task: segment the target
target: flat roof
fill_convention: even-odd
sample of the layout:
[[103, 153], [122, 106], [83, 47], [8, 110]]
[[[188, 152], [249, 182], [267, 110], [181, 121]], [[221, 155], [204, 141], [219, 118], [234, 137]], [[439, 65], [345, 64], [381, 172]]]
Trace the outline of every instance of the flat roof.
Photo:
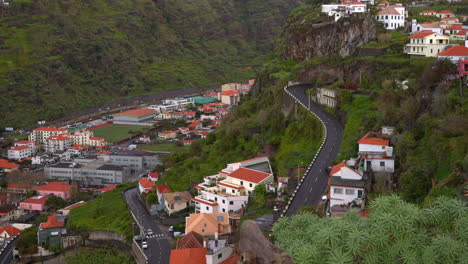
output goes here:
[[66, 163], [60, 162], [62, 163], [58, 163], [53, 165], [51, 165], [47, 167], [54, 168], [80, 168], [84, 166], [84, 165], [76, 163], [72, 167], [73, 163]]

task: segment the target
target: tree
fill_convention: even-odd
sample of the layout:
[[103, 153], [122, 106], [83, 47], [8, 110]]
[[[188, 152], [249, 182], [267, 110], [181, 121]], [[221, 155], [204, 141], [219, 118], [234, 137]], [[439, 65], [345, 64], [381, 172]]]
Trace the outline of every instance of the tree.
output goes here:
[[356, 211], [351, 211], [341, 218], [330, 217], [320, 218], [310, 213], [299, 214], [291, 217], [281, 219], [273, 225], [273, 232], [277, 245], [290, 253], [296, 263], [462, 263], [466, 262], [466, 249], [468, 245], [468, 208], [460, 201], [443, 197], [438, 197], [428, 205], [422, 208], [406, 202], [396, 195], [377, 198], [371, 203], [368, 210], [368, 218], [361, 217]]
[[33, 226], [31, 227], [26, 229], [21, 232], [19, 238], [17, 246], [18, 246], [19, 252], [21, 254], [31, 254], [36, 252], [37, 244], [37, 226]]
[[46, 200], [46, 205], [51, 208], [59, 209], [60, 208], [64, 208], [67, 204], [67, 203], [63, 198], [53, 195], [52, 196], [51, 195], [47, 201]]
[[261, 183], [263, 184], [258, 184], [253, 191], [253, 195], [255, 203], [260, 207], [265, 206], [266, 202], [266, 197], [267, 191], [266, 193], [266, 188], [265, 184]]

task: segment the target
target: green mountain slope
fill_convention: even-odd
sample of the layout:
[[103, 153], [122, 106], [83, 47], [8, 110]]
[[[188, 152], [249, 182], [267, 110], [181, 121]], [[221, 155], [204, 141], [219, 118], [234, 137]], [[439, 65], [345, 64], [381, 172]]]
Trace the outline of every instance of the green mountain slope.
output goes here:
[[129, 0], [65, 1], [49, 0], [12, 0], [9, 7], [0, 7], [0, 121], [1, 126], [25, 126], [39, 119], [50, 119], [72, 111], [107, 102], [113, 98], [180, 88], [212, 86], [226, 81], [246, 79], [253, 76], [252, 66], [259, 65], [264, 55], [271, 49], [273, 40], [288, 13], [303, 1], [257, 0], [229, 1], [225, 0], [169, 1]]

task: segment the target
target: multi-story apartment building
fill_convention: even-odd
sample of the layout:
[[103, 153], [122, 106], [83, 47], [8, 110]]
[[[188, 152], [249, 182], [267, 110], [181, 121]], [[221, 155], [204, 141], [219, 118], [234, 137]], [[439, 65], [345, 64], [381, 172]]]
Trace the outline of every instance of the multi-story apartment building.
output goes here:
[[70, 137], [65, 135], [60, 134], [60, 135], [51, 136], [46, 139], [45, 142], [45, 151], [53, 153], [58, 152], [65, 151], [72, 146], [72, 141]]
[[396, 4], [398, 5], [389, 6], [384, 8], [379, 11], [376, 17], [377, 20], [382, 23], [384, 27], [388, 30], [393, 30], [405, 26], [406, 10], [401, 4]]
[[33, 152], [31, 147], [24, 145], [20, 146], [15, 146], [8, 149], [8, 157], [9, 159], [13, 159], [20, 160], [26, 158], [31, 157]]
[[29, 136], [29, 141], [32, 141], [37, 142], [43, 144], [45, 143], [47, 138], [61, 134], [67, 133], [67, 129], [62, 128], [42, 127], [32, 130]]

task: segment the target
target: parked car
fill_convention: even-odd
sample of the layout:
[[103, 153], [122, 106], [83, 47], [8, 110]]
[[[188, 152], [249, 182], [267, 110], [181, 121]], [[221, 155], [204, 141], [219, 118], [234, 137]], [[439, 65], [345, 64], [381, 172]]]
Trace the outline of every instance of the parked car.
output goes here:
[[146, 241], [143, 241], [142, 243], [142, 247], [143, 249], [147, 249], [148, 247], [148, 245]]
[[147, 229], [146, 231], [147, 235], [153, 235], [153, 233], [152, 229]]

